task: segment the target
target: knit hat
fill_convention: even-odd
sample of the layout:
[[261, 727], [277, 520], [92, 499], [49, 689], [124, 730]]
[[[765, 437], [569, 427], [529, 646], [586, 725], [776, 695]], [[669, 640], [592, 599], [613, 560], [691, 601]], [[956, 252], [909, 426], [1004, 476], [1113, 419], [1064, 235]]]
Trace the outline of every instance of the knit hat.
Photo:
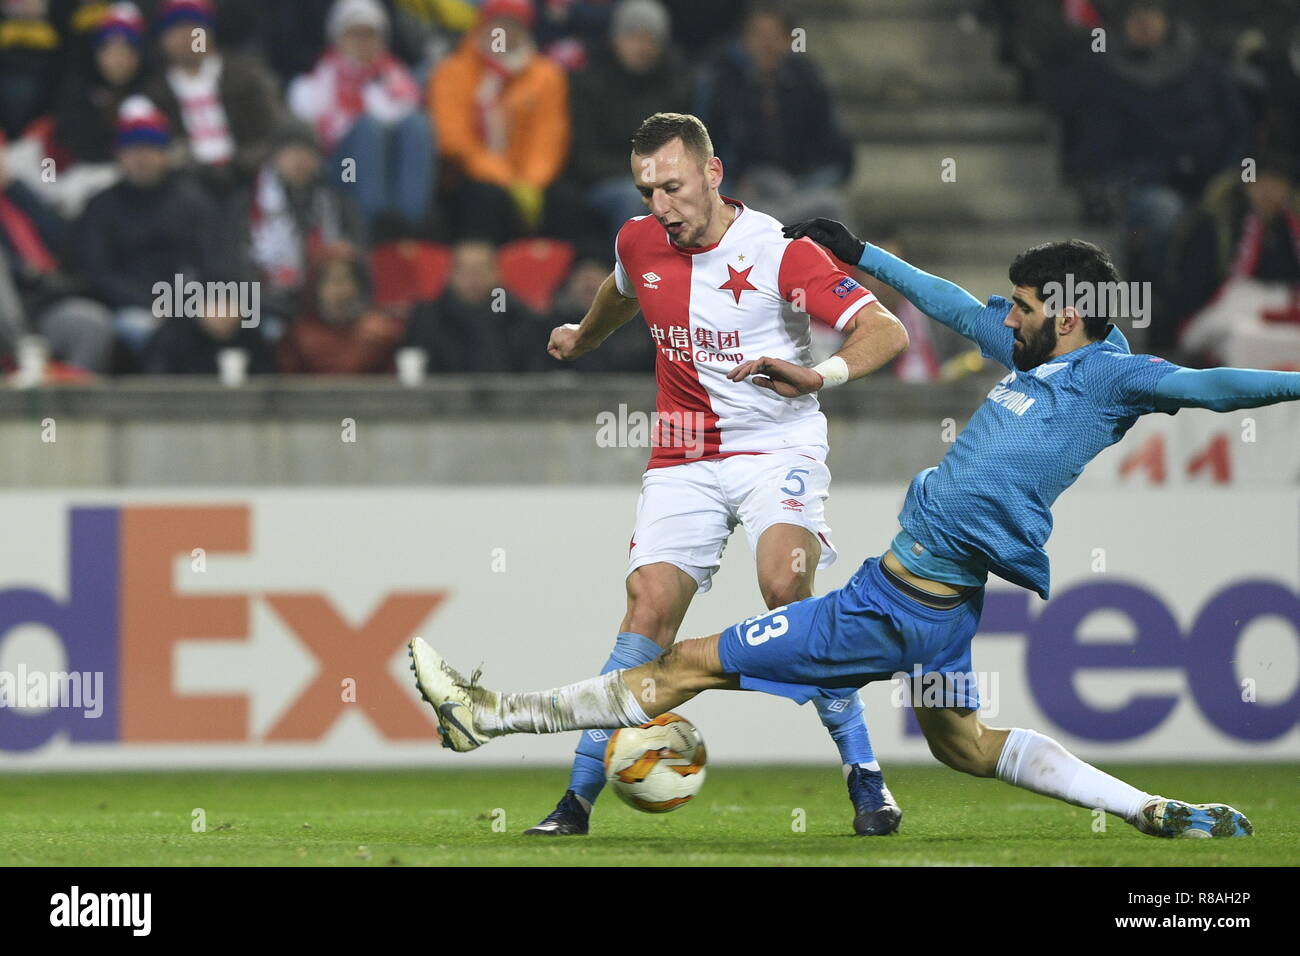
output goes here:
[[194, 24], [211, 28], [215, 19], [214, 10], [209, 0], [165, 0], [160, 9], [155, 25], [159, 33], [164, 32], [173, 26], [184, 24]]
[[504, 18], [517, 20], [530, 30], [534, 27], [534, 9], [530, 0], [486, 0], [481, 9], [479, 23], [484, 23], [491, 20]]
[[387, 12], [377, 0], [337, 0], [330, 10], [328, 17], [327, 34], [334, 43], [349, 29], [356, 26], [368, 26], [383, 34], [387, 34], [389, 27], [389, 20]]
[[166, 117], [149, 99], [141, 95], [134, 95], [126, 99], [119, 109], [116, 127], [115, 147], [120, 149], [132, 146], [149, 145], [165, 148], [170, 143], [170, 132]]
[[671, 24], [669, 11], [657, 0], [623, 0], [616, 7], [612, 15], [610, 32], [611, 36], [637, 32], [649, 32], [662, 42], [669, 36]]
[[137, 47], [142, 46], [145, 32], [145, 23], [140, 11], [133, 2], [119, 2], [111, 5], [97, 25], [94, 35], [94, 42], [97, 47], [116, 37], [121, 37]]

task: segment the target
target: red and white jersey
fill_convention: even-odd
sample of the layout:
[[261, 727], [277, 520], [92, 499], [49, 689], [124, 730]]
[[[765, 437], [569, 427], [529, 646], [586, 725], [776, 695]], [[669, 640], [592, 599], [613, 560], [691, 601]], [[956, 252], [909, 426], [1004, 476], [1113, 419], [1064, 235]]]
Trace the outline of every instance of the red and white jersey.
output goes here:
[[[743, 362], [765, 356], [810, 365], [809, 316], [839, 330], [875, 296], [841, 270], [821, 247], [809, 239], [786, 240], [778, 220], [724, 196], [737, 213], [718, 244], [695, 249], [678, 248], [653, 215], [628, 220], [617, 234], [615, 276], [620, 294], [637, 299], [656, 346], [657, 420], [649, 469], [706, 459], [801, 448], [824, 460], [827, 448], [826, 422], [815, 394], [788, 399], [746, 381], [730, 382], [726, 373]], [[795, 305], [793, 316], [784, 315], [783, 303]]]

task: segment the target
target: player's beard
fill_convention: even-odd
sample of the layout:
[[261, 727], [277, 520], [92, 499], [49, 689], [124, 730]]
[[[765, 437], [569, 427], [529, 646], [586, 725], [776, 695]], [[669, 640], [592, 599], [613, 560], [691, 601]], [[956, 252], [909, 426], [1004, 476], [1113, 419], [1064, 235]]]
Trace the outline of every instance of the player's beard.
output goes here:
[[682, 218], [683, 230], [675, 236], [669, 234], [670, 241], [675, 245], [682, 248], [698, 248], [703, 237], [707, 234], [713, 223], [713, 217], [707, 210], [704, 214], [703, 222], [693, 223], [690, 219]]
[[682, 219], [683, 229], [676, 235], [668, 233], [669, 240], [673, 245], [684, 248], [691, 248], [698, 244], [698, 240], [708, 228], [708, 222], [693, 227], [689, 220]]
[[1028, 371], [1043, 363], [1050, 356], [1057, 346], [1057, 335], [1054, 321], [1044, 322], [1037, 332], [1016, 340], [1019, 348], [1013, 347], [1013, 360], [1017, 370]]

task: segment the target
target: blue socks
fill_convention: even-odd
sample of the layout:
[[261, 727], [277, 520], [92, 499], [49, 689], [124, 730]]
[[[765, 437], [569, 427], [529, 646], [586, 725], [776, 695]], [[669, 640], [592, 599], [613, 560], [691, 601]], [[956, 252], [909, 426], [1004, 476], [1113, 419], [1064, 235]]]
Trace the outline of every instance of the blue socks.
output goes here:
[[814, 705], [823, 724], [828, 730], [839, 751], [842, 763], [848, 766], [859, 765], [871, 770], [879, 770], [868, 736], [863, 705], [859, 694], [855, 692], [849, 696], [832, 699], [821, 697], [813, 698]]
[[[607, 743], [612, 731], [596, 729], [584, 731], [577, 746], [568, 789], [572, 790], [590, 807], [605, 785], [604, 755]], [[631, 668], [651, 661], [659, 657], [663, 649], [651, 639], [637, 633], [621, 632], [617, 636], [613, 651], [600, 671], [602, 675], [614, 670]], [[865, 726], [862, 726], [862, 736], [865, 741]], [[860, 701], [857, 712], [861, 712]]]

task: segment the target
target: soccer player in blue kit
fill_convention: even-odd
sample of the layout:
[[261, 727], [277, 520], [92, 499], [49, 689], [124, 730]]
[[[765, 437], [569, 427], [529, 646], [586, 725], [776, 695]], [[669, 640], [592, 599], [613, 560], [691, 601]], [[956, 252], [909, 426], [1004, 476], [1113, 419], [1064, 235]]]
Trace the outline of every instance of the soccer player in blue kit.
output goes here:
[[[1054, 289], [1118, 282], [1116, 268], [1101, 248], [1076, 240], [1037, 245], [1011, 264], [1012, 300], [993, 296], [986, 306], [961, 289], [856, 238], [838, 221], [816, 219], [784, 228], [790, 238], [807, 236], [896, 289], [924, 312], [975, 342], [984, 354], [1010, 371], [993, 389], [942, 461], [913, 478], [900, 517], [901, 529], [884, 554], [867, 560], [843, 588], [755, 616], [712, 636], [679, 642], [651, 663], [551, 690], [516, 694], [492, 692], [460, 676], [421, 638], [411, 640], [412, 665], [421, 694], [437, 710], [445, 747], [466, 752], [499, 735], [637, 726], [709, 689], [758, 690], [796, 700], [847, 697], [869, 682], [908, 672], [943, 683], [940, 707], [927, 694], [915, 714], [934, 757], [956, 770], [1005, 782], [1082, 807], [1104, 809], [1152, 836], [1236, 837], [1254, 832], [1244, 813], [1223, 804], [1194, 804], [1147, 793], [1080, 760], [1051, 738], [1032, 730], [991, 728], [978, 719], [978, 691], [966, 683], [989, 572], [1047, 598], [1051, 579], [1045, 545], [1052, 527], [1051, 505], [1097, 454], [1120, 439], [1141, 415], [1190, 407], [1227, 411], [1300, 399], [1300, 373], [1222, 368], [1191, 371], [1152, 356], [1132, 354], [1119, 328], [1067, 305], [1050, 313], [1046, 304]], [[784, 395], [800, 395], [823, 387], [820, 373], [774, 358], [739, 365], [732, 374]], [[647, 685], [655, 690], [651, 701], [638, 696]]]

